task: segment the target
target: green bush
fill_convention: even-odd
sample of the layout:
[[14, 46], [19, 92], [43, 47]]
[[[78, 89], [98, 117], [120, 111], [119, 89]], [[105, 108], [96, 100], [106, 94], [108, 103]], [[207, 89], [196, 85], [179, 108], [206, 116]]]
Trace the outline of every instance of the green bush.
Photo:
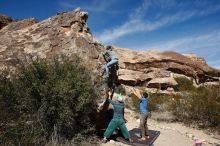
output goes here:
[[[176, 99], [172, 102], [171, 107], [171, 109], [176, 117], [178, 117], [178, 120], [181, 121], [188, 123], [192, 123], [192, 122], [198, 125], [200, 125], [200, 127], [220, 127], [220, 92], [219, 88], [211, 87], [200, 87], [195, 90], [190, 92], [184, 93], [180, 96], [181, 98]], [[220, 133], [220, 129], [218, 129], [219, 131]]]
[[[164, 110], [164, 111], [168, 109], [169, 108], [165, 109], [163, 108], [166, 108], [162, 106], [165, 106], [163, 105], [169, 102], [173, 96], [169, 95], [171, 96], [165, 94], [153, 93], [149, 93], [148, 102], [148, 109], [149, 111], [153, 111]], [[133, 94], [131, 96], [134, 109], [135, 109], [135, 111], [139, 112], [139, 108], [140, 102], [139, 98], [137, 97]]]
[[15, 73], [10, 75], [6, 72], [2, 72], [0, 76], [0, 125], [0, 143], [6, 145], [45, 145], [51, 137], [52, 133], [56, 132], [60, 140], [61, 141], [66, 139], [69, 140], [79, 133], [86, 135], [93, 133], [93, 129], [95, 120], [96, 99], [97, 97], [91, 80], [89, 71], [80, 64], [79, 58], [76, 57], [75, 62], [70, 62], [64, 58], [59, 61], [56, 59], [51, 62], [44, 60], [37, 60], [27, 66], [23, 66]]
[[[179, 92], [178, 94], [171, 94], [169, 95], [165, 94], [153, 93], [149, 94], [149, 111], [167, 112], [171, 113], [175, 116], [174, 119], [188, 124], [192, 124], [196, 125], [201, 128], [212, 128], [216, 130], [220, 133], [220, 86], [211, 87], [213, 86], [204, 87], [202, 86], [197, 88], [193, 86], [193, 81], [183, 77], [179, 78], [176, 78], [178, 84], [176, 87], [176, 91], [180, 91]], [[134, 95], [132, 95], [133, 108], [134, 107], [135, 107], [135, 111], [139, 112], [139, 98]]]
[[219, 77], [220, 75], [219, 71], [215, 70], [212, 70], [208, 72], [208, 75], [214, 77]]
[[115, 88], [115, 92], [119, 94], [125, 95], [126, 93], [125, 89], [121, 84], [120, 86], [118, 86]]
[[175, 92], [176, 91], [190, 91], [195, 89], [195, 87], [193, 85], [193, 80], [189, 80], [188, 78], [184, 77], [178, 77], [174, 79], [177, 81], [178, 84], [174, 87]]
[[133, 94], [131, 96], [132, 101], [132, 105], [134, 108], [133, 109], [137, 112], [139, 113], [140, 111], [140, 105], [139, 107], [140, 102], [139, 98]]
[[[168, 95], [156, 93], [149, 93], [148, 102], [148, 110], [151, 111], [155, 111], [160, 109], [163, 104], [168, 102], [170, 99], [170, 97]], [[133, 94], [131, 96], [132, 102], [132, 106], [133, 106], [135, 111], [138, 112], [139, 112], [140, 108], [140, 99], [136, 96]]]
[[163, 111], [167, 110], [165, 106], [166, 106], [166, 105], [170, 100], [172, 96], [171, 96], [164, 94], [155, 93], [151, 93], [149, 96], [149, 110], [152, 111]]

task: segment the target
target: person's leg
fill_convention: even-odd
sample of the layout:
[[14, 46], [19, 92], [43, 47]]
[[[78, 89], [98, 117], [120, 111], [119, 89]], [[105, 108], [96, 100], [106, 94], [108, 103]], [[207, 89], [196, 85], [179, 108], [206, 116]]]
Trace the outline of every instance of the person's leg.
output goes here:
[[105, 76], [108, 77], [109, 75], [109, 68], [107, 67], [107, 63], [105, 66]]
[[104, 138], [109, 138], [117, 127], [117, 123], [115, 122], [118, 122], [114, 120], [116, 119], [112, 119], [107, 128], [104, 134]]
[[145, 125], [144, 127], [145, 121], [145, 117], [143, 113], [141, 113], [140, 116], [140, 133], [142, 138], [144, 138], [145, 134]]
[[106, 75], [108, 78], [109, 74], [109, 68], [114, 65], [118, 63], [118, 60], [112, 60], [106, 64], [105, 68], [106, 72]]
[[148, 133], [149, 135], [148, 130], [148, 126], [147, 122], [149, 114], [150, 113], [146, 113], [144, 126], [145, 128], [145, 137], [146, 135], [148, 139], [149, 137], [149, 136]]
[[121, 119], [119, 125], [120, 123], [119, 128], [120, 130], [125, 139], [129, 139], [130, 137], [130, 135], [127, 128], [123, 119]]

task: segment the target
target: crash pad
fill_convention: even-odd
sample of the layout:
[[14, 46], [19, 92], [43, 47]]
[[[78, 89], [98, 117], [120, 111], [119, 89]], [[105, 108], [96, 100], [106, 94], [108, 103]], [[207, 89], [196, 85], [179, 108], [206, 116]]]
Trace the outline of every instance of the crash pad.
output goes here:
[[152, 130], [150, 130], [148, 131], [149, 139], [147, 139], [143, 141], [140, 140], [141, 136], [140, 138], [140, 129], [136, 128], [133, 129], [129, 131], [131, 138], [133, 141], [132, 143], [128, 143], [128, 141], [126, 141], [123, 137], [119, 136], [115, 139], [118, 141], [122, 143], [134, 146], [151, 146], [158, 137], [160, 135], [160, 131]]

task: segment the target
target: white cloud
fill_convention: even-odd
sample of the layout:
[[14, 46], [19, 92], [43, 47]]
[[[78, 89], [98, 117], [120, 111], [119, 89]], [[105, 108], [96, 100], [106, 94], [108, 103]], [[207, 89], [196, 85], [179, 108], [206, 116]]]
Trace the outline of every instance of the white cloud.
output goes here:
[[[199, 35], [195, 36], [185, 37], [177, 39], [171, 40], [164, 42], [158, 42], [157, 45], [153, 45], [149, 46], [150, 45], [146, 45], [138, 46], [144, 49], [151, 49], [168, 50], [172, 50], [180, 52], [187, 52], [193, 49], [200, 49], [200, 52], [202, 48], [209, 48], [212, 46], [218, 46], [220, 47], [220, 30], [218, 31], [214, 31], [210, 33], [206, 34]], [[220, 48], [218, 49], [220, 50]]]
[[137, 8], [135, 9], [133, 13], [131, 13], [129, 18], [130, 18], [131, 21], [135, 19], [135, 20], [139, 20], [139, 19], [143, 18], [143, 17], [146, 13], [148, 10], [148, 9], [151, 5], [152, 4], [150, 0], [144, 0], [142, 4]]
[[64, 9], [73, 9], [77, 7], [81, 7], [83, 9], [87, 11], [96, 12], [109, 12], [113, 13], [118, 12], [117, 10], [113, 10], [109, 11], [109, 10], [111, 7], [116, 1], [117, 0], [108, 0], [108, 2], [107, 2], [104, 0], [94, 0], [92, 1], [91, 1], [85, 4], [86, 3], [79, 3], [77, 4], [73, 2], [61, 1], [60, 1], [59, 5]]
[[191, 13], [185, 14], [181, 12], [181, 13], [176, 14], [171, 16], [160, 18], [162, 19], [152, 22], [145, 22], [139, 19], [131, 19], [123, 24], [123, 25], [117, 27], [109, 30], [105, 30], [100, 34], [97, 35], [98, 40], [101, 40], [101, 42], [106, 43], [108, 43], [117, 39], [125, 35], [132, 33], [143, 31], [145, 31], [145, 32], [154, 30], [166, 25], [171, 24], [175, 22], [180, 22], [185, 20], [188, 19], [194, 15], [195, 14]]
[[220, 55], [219, 57], [220, 51], [220, 30], [216, 31], [214, 31], [209, 33], [197, 35], [186, 37], [170, 40], [161, 42], [157, 42], [156, 45], [152, 45], [146, 44], [142, 45], [138, 44], [137, 46], [130, 46], [139, 50], [155, 50], [168, 51], [170, 50], [175, 51], [181, 53], [194, 53], [201, 56], [202, 57], [204, 57], [208, 64], [216, 68], [220, 66]]
[[96, 34], [98, 40], [99, 40], [103, 43], [109, 43], [118, 39], [119, 38], [132, 33], [141, 32], [146, 32], [155, 30], [165, 26], [170, 25], [188, 20], [196, 16], [201, 16], [210, 14], [220, 10], [220, 5], [216, 5], [215, 7], [211, 7], [204, 10], [195, 9], [195, 10], [181, 10], [172, 15], [164, 16], [160, 17], [157, 19], [152, 21], [146, 20], [143, 19], [144, 13], [145, 15], [148, 9], [152, 4], [150, 1], [145, 0], [140, 7], [139, 7], [131, 14], [130, 15], [130, 19], [123, 24], [114, 28], [104, 30], [103, 32]]

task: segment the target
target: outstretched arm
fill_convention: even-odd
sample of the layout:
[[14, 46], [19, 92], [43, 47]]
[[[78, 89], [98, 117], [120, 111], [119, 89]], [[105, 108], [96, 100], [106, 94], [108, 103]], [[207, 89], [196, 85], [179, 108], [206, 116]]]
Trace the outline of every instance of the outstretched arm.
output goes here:
[[131, 89], [133, 89], [133, 93], [140, 99], [141, 98], [141, 94], [140, 91], [133, 88]]
[[109, 99], [109, 95], [110, 97], [109, 93], [110, 92], [108, 92], [104, 101], [98, 106], [97, 111], [97, 112], [101, 111], [106, 103], [108, 103], [108, 100], [110, 103]]

